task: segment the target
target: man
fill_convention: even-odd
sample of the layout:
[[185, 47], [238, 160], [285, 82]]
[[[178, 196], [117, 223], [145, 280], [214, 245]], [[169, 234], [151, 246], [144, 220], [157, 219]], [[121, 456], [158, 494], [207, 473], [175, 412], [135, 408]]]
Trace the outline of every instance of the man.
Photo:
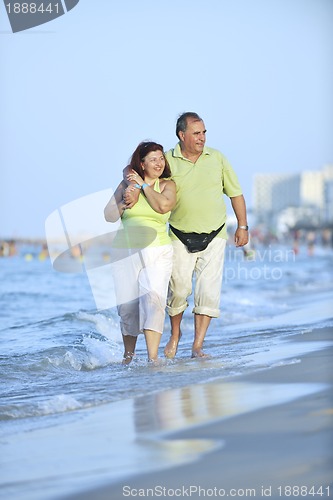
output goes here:
[[[223, 193], [229, 197], [238, 222], [238, 227], [235, 234], [235, 246], [244, 246], [248, 241], [248, 232], [245, 201], [235, 173], [224, 156], [216, 150], [206, 147], [206, 129], [203, 120], [195, 113], [184, 113], [177, 119], [176, 132], [179, 142], [174, 149], [170, 150], [166, 155], [177, 187], [177, 202], [169, 222], [172, 227], [186, 233], [210, 233], [226, 223], [226, 209], [223, 197]], [[211, 319], [219, 316], [219, 308], [222, 279], [224, 255], [227, 235], [225, 225], [212, 240], [204, 250], [191, 253], [177, 237], [172, 229], [170, 233], [173, 240], [174, 255], [172, 276], [169, 287], [167, 310], [171, 321], [171, 337], [164, 350], [166, 357], [171, 358], [175, 356], [181, 334], [181, 322], [183, 314], [188, 305], [187, 298], [192, 293], [192, 277], [195, 272], [194, 310], [194, 341], [192, 347], [192, 357], [204, 357], [203, 344]]]
[[[173, 244], [174, 253], [172, 274], [169, 286], [167, 309], [171, 323], [171, 336], [164, 350], [166, 358], [175, 358], [181, 334], [181, 323], [184, 312], [188, 306], [187, 298], [191, 295], [193, 272], [195, 276], [194, 305], [194, 339], [192, 347], [192, 357], [204, 357], [203, 343], [212, 318], [218, 317], [222, 282], [224, 255], [227, 235], [225, 226], [226, 218], [226, 208], [222, 194], [229, 196], [238, 224], [234, 239], [236, 246], [244, 246], [248, 241], [248, 230], [245, 201], [236, 175], [226, 158], [217, 150], [206, 147], [206, 131], [204, 122], [196, 113], [188, 112], [181, 115], [177, 120], [176, 131], [179, 143], [166, 154], [177, 189], [177, 203], [171, 214], [170, 221], [170, 234]], [[129, 192], [124, 198], [129, 208], [134, 201]]]

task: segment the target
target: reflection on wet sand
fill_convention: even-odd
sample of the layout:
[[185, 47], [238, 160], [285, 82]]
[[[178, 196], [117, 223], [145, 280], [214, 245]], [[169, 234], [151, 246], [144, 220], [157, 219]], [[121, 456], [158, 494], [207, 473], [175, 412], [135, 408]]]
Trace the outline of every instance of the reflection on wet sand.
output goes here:
[[224, 382], [212, 383], [201, 384], [169, 390], [136, 399], [134, 403], [135, 415], [135, 426], [138, 434], [163, 433], [182, 430], [207, 423], [217, 419], [227, 418], [272, 405], [281, 404], [296, 398], [316, 392], [323, 387], [319, 384], [275, 384], [233, 383]]
[[213, 439], [173, 439], [169, 432], [185, 431], [191, 428], [252, 411], [268, 406], [284, 403], [293, 399], [321, 390], [324, 387], [320, 384], [269, 384], [214, 382], [169, 390], [143, 397], [134, 399], [133, 414], [135, 428], [137, 436], [136, 443], [143, 446], [146, 452], [152, 451], [151, 461], [157, 460], [166, 467], [181, 463], [191, 462], [196, 460], [202, 455], [224, 446], [223, 434]]
[[[7, 481], [8, 493], [24, 496], [28, 480], [37, 486], [31, 490], [34, 500], [41, 500], [49, 493], [62, 495], [134, 475], [165, 469], [198, 460], [203, 455], [224, 447], [223, 423], [219, 428], [222, 432], [211, 439], [202, 439], [190, 434], [192, 428], [268, 406], [286, 402], [322, 390], [323, 384], [259, 384], [227, 382], [212, 382], [167, 391], [133, 399], [129, 399], [78, 411], [52, 418], [42, 429], [35, 426], [6, 436], [2, 457], [2, 472]], [[52, 454], [45, 460], [44, 449], [52, 449]], [[30, 467], [25, 466], [30, 459]]]

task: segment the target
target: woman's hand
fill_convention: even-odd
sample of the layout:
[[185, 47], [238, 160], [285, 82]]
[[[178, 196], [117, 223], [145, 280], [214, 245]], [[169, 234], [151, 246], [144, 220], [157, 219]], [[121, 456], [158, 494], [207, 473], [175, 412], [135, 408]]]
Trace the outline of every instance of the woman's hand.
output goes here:
[[128, 181], [137, 183], [137, 185], [138, 183], [141, 187], [144, 182], [144, 181], [141, 177], [135, 170], [131, 170], [129, 174], [126, 177]]

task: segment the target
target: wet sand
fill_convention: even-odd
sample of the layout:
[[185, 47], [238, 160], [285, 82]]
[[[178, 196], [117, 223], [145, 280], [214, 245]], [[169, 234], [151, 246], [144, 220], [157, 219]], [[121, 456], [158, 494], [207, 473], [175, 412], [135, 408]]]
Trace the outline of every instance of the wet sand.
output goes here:
[[[137, 497], [164, 498], [175, 497], [204, 498], [239, 497], [265, 498], [327, 498], [333, 496], [333, 368], [333, 329], [323, 328], [288, 337], [291, 349], [290, 365], [286, 363], [252, 373], [172, 391], [166, 391], [153, 395], [150, 407], [149, 402], [137, 400], [136, 421], [138, 439], [146, 446], [155, 446], [151, 436], [159, 433], [159, 441], [154, 442], [169, 456], [168, 468], [135, 474], [131, 473], [107, 485], [79, 492], [66, 498], [85, 500], [108, 500]], [[298, 344], [300, 354], [307, 351], [302, 348], [309, 345], [312, 351], [296, 356]], [[131, 454], [130, 445], [126, 453]]]

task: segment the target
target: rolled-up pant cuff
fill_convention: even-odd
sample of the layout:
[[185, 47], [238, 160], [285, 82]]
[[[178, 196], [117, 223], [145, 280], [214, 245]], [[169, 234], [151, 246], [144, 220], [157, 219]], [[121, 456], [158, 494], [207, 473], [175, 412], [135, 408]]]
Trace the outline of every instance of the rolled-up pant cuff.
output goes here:
[[220, 310], [218, 309], [213, 309], [205, 307], [194, 307], [192, 311], [192, 313], [196, 314], [205, 315], [214, 318], [216, 318], [220, 316]]
[[166, 310], [169, 316], [175, 316], [185, 311], [188, 306], [187, 304], [184, 305], [177, 308], [172, 307], [168, 306], [167, 305]]

